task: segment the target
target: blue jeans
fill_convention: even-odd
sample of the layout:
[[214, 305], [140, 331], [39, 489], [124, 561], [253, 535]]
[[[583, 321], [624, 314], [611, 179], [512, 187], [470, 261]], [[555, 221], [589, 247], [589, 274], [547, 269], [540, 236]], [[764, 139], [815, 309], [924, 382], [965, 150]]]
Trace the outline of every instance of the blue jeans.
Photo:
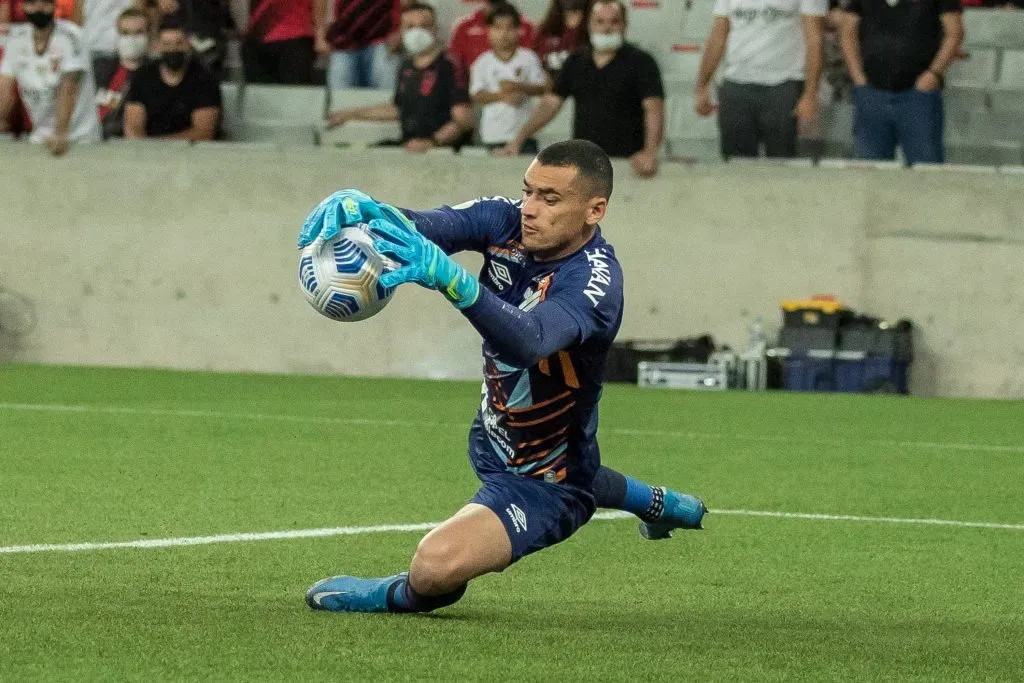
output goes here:
[[897, 143], [901, 148], [908, 164], [927, 163], [942, 163], [944, 159], [943, 139], [944, 125], [943, 99], [941, 91], [921, 92], [914, 88], [898, 92], [886, 91], [867, 86], [853, 88], [854, 123], [853, 128], [855, 155], [858, 159], [879, 160], [894, 160]]
[[331, 52], [327, 73], [327, 85], [332, 91], [352, 88], [374, 88], [391, 90], [395, 88], [399, 63], [397, 56], [389, 55], [384, 42], [357, 49]]

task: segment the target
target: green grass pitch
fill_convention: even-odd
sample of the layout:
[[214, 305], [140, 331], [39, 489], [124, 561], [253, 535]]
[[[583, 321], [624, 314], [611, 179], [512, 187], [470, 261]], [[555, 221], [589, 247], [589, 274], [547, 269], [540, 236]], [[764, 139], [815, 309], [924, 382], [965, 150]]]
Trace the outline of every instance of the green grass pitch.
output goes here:
[[[314, 580], [337, 573], [380, 575], [404, 569], [421, 533], [399, 532], [148, 549], [133, 548], [74, 552], [0, 552], [0, 680], [29, 680], [724, 680], [1023, 680], [1024, 672], [1024, 403], [820, 395], [662, 392], [611, 385], [601, 405], [601, 439], [605, 463], [639, 477], [702, 495], [713, 510], [703, 532], [680, 533], [665, 542], [644, 542], [631, 520], [593, 521], [570, 540], [472, 584], [462, 603], [432, 616], [314, 614], [303, 605], [304, 591]], [[114, 541], [440, 521], [471, 497], [476, 484], [465, 457], [465, 435], [478, 401], [478, 385], [470, 383], [264, 376], [18, 366], [0, 366], [0, 546]], [[1005, 528], [751, 516], [742, 510], [1001, 523]]]

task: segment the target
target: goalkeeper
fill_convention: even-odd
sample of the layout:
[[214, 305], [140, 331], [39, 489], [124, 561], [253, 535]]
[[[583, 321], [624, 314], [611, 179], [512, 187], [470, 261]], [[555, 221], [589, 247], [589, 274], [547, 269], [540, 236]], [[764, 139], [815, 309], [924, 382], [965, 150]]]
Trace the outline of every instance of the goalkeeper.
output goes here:
[[[390, 288], [410, 281], [441, 292], [482, 335], [485, 378], [481, 406], [469, 433], [469, 459], [482, 485], [470, 503], [421, 539], [407, 572], [384, 578], [332, 577], [310, 587], [306, 601], [312, 609], [355, 612], [426, 612], [453, 604], [462, 597], [470, 580], [491, 572], [499, 572], [526, 555], [564, 541], [589, 520], [598, 506], [636, 513], [645, 539], [666, 539], [675, 528], [698, 529], [706, 509], [702, 500], [661, 487], [652, 487], [601, 465], [596, 435], [605, 358], [620, 325], [623, 305], [622, 273], [613, 251], [599, 229], [612, 191], [612, 168], [606, 153], [590, 142], [575, 140], [550, 145], [526, 169], [522, 201], [494, 197], [424, 212], [396, 209], [355, 190], [339, 191], [321, 203], [307, 219], [299, 239], [299, 247], [336, 234], [341, 227], [366, 222], [375, 236], [375, 248], [401, 265], [380, 277], [381, 284]], [[479, 280], [447, 256], [466, 249], [481, 252], [485, 259]]]

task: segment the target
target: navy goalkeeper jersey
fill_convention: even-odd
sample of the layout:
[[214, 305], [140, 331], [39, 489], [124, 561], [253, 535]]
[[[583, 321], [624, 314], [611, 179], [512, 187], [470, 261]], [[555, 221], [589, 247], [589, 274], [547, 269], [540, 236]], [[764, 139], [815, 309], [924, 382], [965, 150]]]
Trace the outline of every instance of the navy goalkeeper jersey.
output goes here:
[[622, 272], [613, 250], [598, 230], [589, 242], [573, 254], [555, 261], [536, 262], [521, 244], [521, 202], [501, 197], [491, 197], [426, 212], [405, 211], [422, 233], [449, 254], [473, 250], [485, 256], [479, 282], [505, 302], [527, 313], [542, 307], [557, 307], [556, 313], [578, 329], [575, 342], [531, 367], [517, 367], [504, 359], [485, 336], [483, 343], [484, 377], [481, 406], [471, 431], [470, 454], [478, 471], [499, 469], [543, 480], [588, 487], [601, 462], [597, 440], [598, 414], [606, 357], [621, 322], [623, 303]]

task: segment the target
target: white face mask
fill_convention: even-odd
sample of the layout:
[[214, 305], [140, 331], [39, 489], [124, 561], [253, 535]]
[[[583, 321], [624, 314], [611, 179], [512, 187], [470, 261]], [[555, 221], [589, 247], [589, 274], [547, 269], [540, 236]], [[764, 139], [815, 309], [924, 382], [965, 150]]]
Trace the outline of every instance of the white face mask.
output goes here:
[[595, 51], [603, 52], [604, 51], [614, 51], [619, 49], [623, 46], [624, 39], [622, 33], [614, 33], [610, 34], [592, 34], [590, 38], [591, 44]]
[[419, 27], [413, 27], [402, 32], [402, 43], [406, 52], [412, 56], [417, 56], [429, 50], [434, 44], [434, 37], [430, 30]]
[[144, 35], [120, 35], [118, 38], [117, 47], [118, 55], [122, 60], [131, 61], [135, 61], [140, 59], [145, 56], [148, 45], [148, 38]]

